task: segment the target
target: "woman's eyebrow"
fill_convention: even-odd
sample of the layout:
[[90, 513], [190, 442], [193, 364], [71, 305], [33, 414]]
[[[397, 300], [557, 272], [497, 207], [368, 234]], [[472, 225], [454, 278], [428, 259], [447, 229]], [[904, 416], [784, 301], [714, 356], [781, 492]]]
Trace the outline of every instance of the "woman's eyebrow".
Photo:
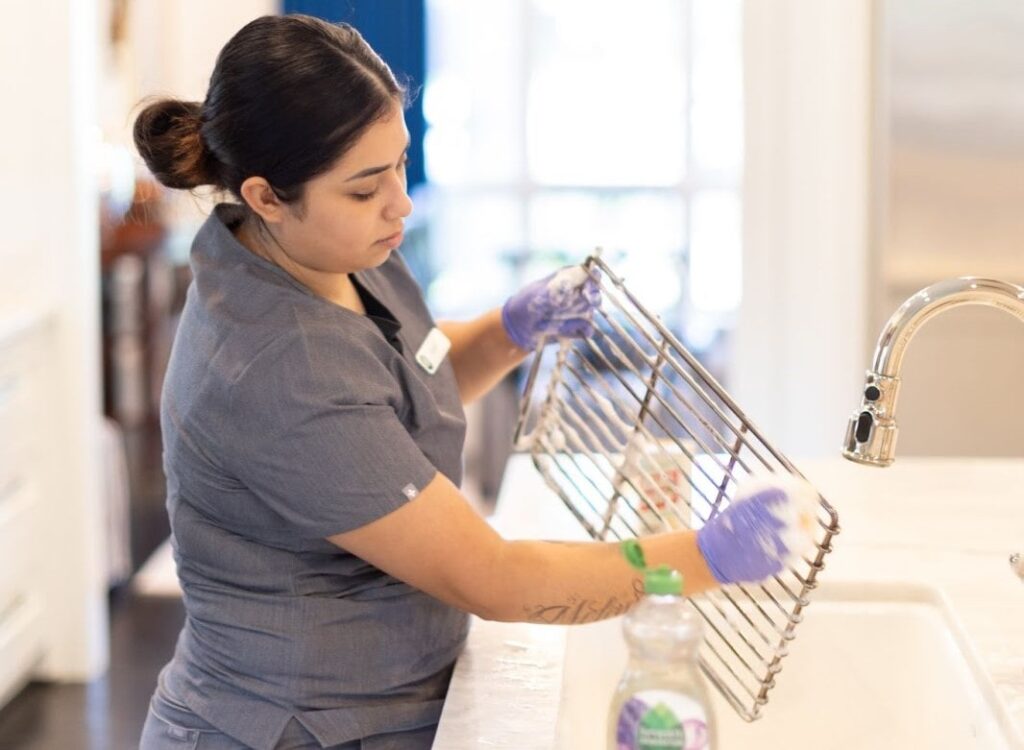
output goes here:
[[[359, 172], [344, 181], [347, 182], [366, 177], [383, 172], [391, 168], [393, 165], [389, 164], [380, 166], [370, 167]], [[411, 141], [408, 141], [402, 153], [403, 157], [411, 145]]]

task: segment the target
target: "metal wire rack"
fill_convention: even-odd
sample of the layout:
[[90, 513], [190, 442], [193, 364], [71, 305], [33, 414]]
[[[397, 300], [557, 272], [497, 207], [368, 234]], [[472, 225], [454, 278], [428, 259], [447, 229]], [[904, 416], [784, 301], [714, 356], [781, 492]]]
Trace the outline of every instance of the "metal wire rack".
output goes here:
[[[594, 336], [562, 341], [558, 347], [538, 350], [527, 378], [515, 436], [516, 446], [530, 452], [535, 467], [588, 533], [596, 540], [616, 540], [676, 529], [697, 529], [731, 502], [737, 483], [750, 474], [772, 472], [800, 473], [782, 454], [772, 447], [716, 381], [663, 323], [644, 307], [599, 255], [593, 255], [583, 264], [602, 289], [602, 305], [596, 315]], [[705, 623], [705, 639], [699, 653], [700, 666], [709, 681], [747, 722], [759, 719], [815, 583], [839, 526], [837, 512], [820, 496], [813, 552], [785, 571], [760, 585], [731, 585], [689, 599]], [[546, 377], [544, 393], [537, 382]]]

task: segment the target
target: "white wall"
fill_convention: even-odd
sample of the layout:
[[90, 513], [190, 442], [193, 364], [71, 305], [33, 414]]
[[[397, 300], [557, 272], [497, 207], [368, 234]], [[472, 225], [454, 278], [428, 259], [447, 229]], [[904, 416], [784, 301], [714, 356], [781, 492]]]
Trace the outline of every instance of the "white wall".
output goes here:
[[[125, 70], [120, 99], [122, 112], [115, 115], [111, 130], [120, 129], [119, 142], [131, 145], [130, 128], [141, 101], [153, 96], [172, 96], [189, 101], [203, 101], [218, 52], [241, 27], [254, 18], [279, 12], [280, 0], [232, 0], [228, 2], [210, 2], [206, 0], [134, 0], [129, 23], [130, 42], [121, 53], [120, 65]], [[210, 202], [174, 190], [170, 197], [171, 212], [170, 223], [188, 236], [209, 210]]]
[[[1024, 137], [1024, 58], [1019, 49], [1024, 27], [1024, 5], [1016, 0], [982, 0], [970, 3], [932, 3], [927, 0], [880, 0], [876, 39], [878, 59], [876, 145], [880, 158], [874, 181], [877, 190], [875, 251], [879, 260], [872, 328], [877, 331], [908, 296], [937, 281], [964, 275], [986, 276], [1024, 284]], [[959, 308], [922, 327], [906, 352], [897, 418], [899, 427], [898, 455], [1024, 455], [1024, 402], [1011, 396], [1020, 390], [1020, 373], [1024, 371], [1024, 326], [999, 309]]]
[[217, 54], [230, 37], [249, 21], [259, 16], [278, 13], [280, 4], [277, 0], [232, 0], [228, 2], [210, 2], [206, 0], [137, 0], [132, 4], [130, 21], [133, 55], [139, 71], [138, 85], [140, 97], [155, 93], [165, 93], [189, 100], [202, 101]]
[[868, 360], [868, 280], [870, 269], [867, 204], [869, 165], [871, 3], [860, 0], [747, 0], [744, 7], [745, 143], [743, 293], [734, 356], [734, 396], [769, 441], [794, 458], [838, 454], [848, 418], [856, 406]]
[[248, 21], [259, 16], [276, 13], [279, 3], [274, 0], [236, 0], [210, 3], [197, 0], [136, 0], [127, 6], [124, 42], [116, 47], [110, 45], [107, 33], [113, 12], [112, 0], [86, 0], [98, 5], [99, 17], [101, 83], [99, 116], [104, 137], [108, 142], [132, 146], [131, 126], [141, 102], [151, 97], [174, 96], [188, 100], [202, 100], [218, 52], [231, 36]]
[[[1013, 0], [936, 4], [918, 0], [746, 0], [746, 148], [744, 290], [735, 361], [737, 399], [771, 439], [792, 456], [837, 454], [848, 416], [858, 404], [862, 379], [883, 324], [908, 296], [931, 283], [956, 276], [981, 275], [1024, 283], [1024, 228], [1020, 96], [1014, 97], [1024, 73], [1014, 32], [1024, 27], [1024, 13]], [[957, 310], [928, 324], [910, 346], [904, 364], [898, 417], [900, 455], [1021, 455], [1024, 437], [1024, 406], [1013, 400], [1024, 364], [1024, 334], [1018, 321], [996, 310]]]

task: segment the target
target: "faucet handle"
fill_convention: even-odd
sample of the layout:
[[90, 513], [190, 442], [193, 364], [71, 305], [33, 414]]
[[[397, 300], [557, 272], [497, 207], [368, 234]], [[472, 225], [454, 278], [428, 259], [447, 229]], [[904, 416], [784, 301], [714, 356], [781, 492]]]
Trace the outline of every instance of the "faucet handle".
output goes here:
[[1011, 555], [1009, 561], [1012, 569], [1017, 576], [1024, 582], [1024, 555], [1018, 552]]

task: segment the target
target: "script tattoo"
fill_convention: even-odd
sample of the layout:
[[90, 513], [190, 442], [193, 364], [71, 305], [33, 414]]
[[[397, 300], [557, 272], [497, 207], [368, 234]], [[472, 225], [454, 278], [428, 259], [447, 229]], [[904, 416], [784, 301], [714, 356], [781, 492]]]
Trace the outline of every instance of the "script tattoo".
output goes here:
[[533, 605], [525, 608], [528, 622], [544, 624], [562, 624], [567, 625], [591, 623], [623, 614], [643, 596], [643, 582], [639, 579], [634, 579], [632, 586], [633, 590], [632, 598], [609, 597], [605, 600], [590, 600], [573, 597], [566, 603]]

